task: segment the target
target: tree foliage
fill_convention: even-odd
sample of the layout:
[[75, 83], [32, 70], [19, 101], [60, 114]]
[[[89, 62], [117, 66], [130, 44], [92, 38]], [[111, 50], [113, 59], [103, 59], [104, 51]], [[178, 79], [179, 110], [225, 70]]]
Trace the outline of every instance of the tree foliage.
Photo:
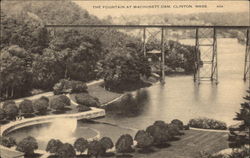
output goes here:
[[17, 146], [16, 150], [20, 151], [25, 153], [25, 154], [30, 156], [34, 154], [34, 150], [38, 149], [38, 144], [35, 138], [30, 136], [29, 136], [25, 138], [18, 143]]
[[9, 102], [5, 102], [3, 105], [3, 110], [4, 110], [6, 115], [8, 119], [13, 119], [17, 116], [19, 111], [15, 103], [16, 102], [11, 102], [13, 101]]
[[242, 102], [240, 112], [237, 112], [236, 115], [235, 120], [240, 121], [240, 123], [235, 127], [233, 127], [229, 128], [230, 132], [228, 140], [229, 140], [229, 147], [233, 148], [237, 148], [241, 147], [245, 145], [250, 145], [250, 95], [249, 97], [250, 92], [248, 89], [248, 95], [245, 97], [243, 98], [247, 101], [243, 103]]
[[74, 158], [76, 155], [76, 153], [73, 146], [72, 145], [68, 143], [65, 143], [61, 145], [58, 150], [58, 156], [61, 158]]
[[34, 101], [33, 106], [34, 106], [34, 110], [41, 114], [45, 114], [46, 113], [49, 106], [49, 99], [46, 97], [42, 97]]
[[26, 114], [30, 114], [34, 112], [33, 108], [33, 104], [31, 100], [25, 99], [19, 104], [19, 108], [21, 112], [22, 113]]
[[154, 141], [154, 138], [147, 132], [143, 130], [139, 130], [136, 134], [134, 138], [135, 141], [137, 141], [137, 147], [145, 149], [146, 148], [148, 148], [152, 146]]
[[116, 151], [119, 153], [128, 153], [133, 151], [132, 147], [133, 143], [133, 138], [130, 136], [132, 135], [126, 134], [122, 135], [121, 135], [117, 141], [115, 145]]
[[78, 138], [75, 142], [74, 144], [74, 148], [77, 149], [75, 150], [81, 153], [83, 153], [88, 147], [88, 141], [86, 139], [82, 138]]
[[60, 140], [55, 139], [51, 139], [48, 143], [46, 149], [47, 152], [53, 153], [57, 155], [58, 155], [59, 149], [63, 144]]

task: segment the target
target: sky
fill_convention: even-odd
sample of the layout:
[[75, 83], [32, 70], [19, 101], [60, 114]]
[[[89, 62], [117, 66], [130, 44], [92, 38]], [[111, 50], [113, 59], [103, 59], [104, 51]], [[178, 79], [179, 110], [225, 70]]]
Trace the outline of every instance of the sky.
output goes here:
[[[119, 0], [113, 1], [88, 1], [85, 0], [81, 1], [73, 1], [83, 8], [89, 11], [89, 13], [95, 15], [100, 18], [102, 18], [111, 15], [109, 16], [131, 15], [135, 15], [158, 14], [171, 13], [186, 14], [204, 12], [249, 12], [250, 8], [249, 5], [250, 1], [221, 1], [223, 0], [215, 1], [172, 1], [135, 1], [117, 1]], [[154, 7], [152, 8], [142, 8], [138, 9], [133, 8], [134, 6], [149, 7]], [[196, 7], [196, 5], [202, 5], [203, 8]], [[123, 7], [127, 8], [118, 8], [118, 6]], [[191, 8], [189, 8], [191, 4]]]

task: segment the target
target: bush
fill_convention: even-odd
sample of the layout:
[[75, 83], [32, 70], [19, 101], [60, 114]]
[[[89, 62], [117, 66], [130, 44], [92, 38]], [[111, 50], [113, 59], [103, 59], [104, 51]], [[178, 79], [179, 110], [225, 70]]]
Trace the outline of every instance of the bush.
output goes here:
[[20, 151], [25, 153], [26, 155], [31, 156], [34, 154], [34, 150], [38, 149], [38, 144], [35, 138], [30, 136], [29, 136], [25, 138], [18, 143], [17, 146], [16, 150]]
[[9, 148], [14, 146], [15, 144], [16, 146], [16, 142], [14, 138], [10, 137], [8, 137], [0, 136], [0, 144], [4, 146]]
[[45, 114], [47, 111], [49, 104], [49, 99], [46, 97], [42, 96], [42, 97], [34, 101], [33, 106], [35, 111], [36, 111], [41, 114]]
[[5, 119], [6, 115], [4, 110], [0, 108], [0, 120], [1, 120]]
[[58, 96], [60, 100], [64, 103], [65, 103], [66, 106], [70, 106], [71, 105], [71, 101], [70, 100], [67, 96], [64, 95], [60, 95]]
[[78, 112], [83, 112], [91, 110], [91, 108], [87, 106], [83, 105], [79, 105], [77, 106]]
[[184, 127], [183, 122], [177, 119], [175, 119], [171, 121], [171, 124], [173, 124], [177, 126], [180, 130], [183, 130]]
[[55, 96], [55, 97], [51, 99], [50, 103], [50, 107], [55, 110], [58, 111], [63, 111], [65, 107], [65, 106], [69, 106], [70, 105], [70, 101], [68, 97], [67, 96], [59, 95], [60, 96]]
[[99, 142], [101, 145], [103, 149], [103, 151], [104, 153], [101, 154], [107, 153], [106, 152], [108, 149], [112, 149], [114, 146], [113, 142], [112, 142], [111, 138], [107, 137], [102, 137], [104, 138], [101, 138]]
[[24, 99], [19, 105], [19, 111], [20, 109], [21, 113], [26, 114], [30, 114], [34, 112], [33, 107], [32, 101], [27, 99]]
[[58, 150], [58, 156], [61, 158], [74, 158], [76, 155], [76, 153], [73, 146], [71, 144], [67, 143], [66, 143], [62, 145], [61, 145]]
[[182, 134], [179, 129], [180, 129], [179, 126], [176, 125], [171, 123], [171, 124], [166, 125], [168, 126], [168, 130], [171, 136], [172, 137], [177, 136]]
[[153, 145], [154, 139], [149, 133], [143, 130], [139, 130], [136, 134], [134, 140], [138, 141], [137, 142], [137, 147], [145, 149], [149, 148]]
[[133, 143], [133, 137], [132, 139], [131, 135], [127, 134], [120, 136], [115, 145], [116, 151], [119, 153], [128, 153], [133, 151], [132, 147]]
[[17, 116], [19, 111], [18, 110], [17, 106], [16, 106], [15, 102], [9, 102], [9, 104], [4, 104], [3, 106], [3, 110], [4, 110], [6, 115], [8, 119], [13, 119]]
[[104, 150], [100, 142], [96, 140], [94, 140], [90, 142], [88, 146], [88, 155], [98, 157], [98, 155], [100, 155], [104, 153]]
[[53, 88], [55, 96], [56, 95], [66, 93], [78, 93], [87, 92], [87, 86], [84, 82], [71, 80], [71, 81], [69, 80], [63, 79], [61, 80], [57, 83], [55, 84]]
[[86, 93], [78, 93], [80, 94], [76, 94], [75, 98], [77, 103], [83, 105], [90, 107], [99, 107], [100, 105], [100, 103], [98, 99]]
[[60, 140], [56, 139], [51, 139], [48, 143], [46, 149], [47, 152], [53, 153], [57, 155], [58, 155], [59, 149], [63, 144]]
[[2, 109], [3, 108], [4, 109], [9, 105], [11, 104], [16, 105], [16, 103], [14, 101], [10, 100], [6, 101], [3, 103]]
[[197, 118], [195, 119], [191, 119], [189, 122], [189, 126], [192, 127], [196, 128], [211, 129], [226, 130], [227, 128], [226, 122], [225, 124], [224, 122], [212, 119], [204, 118]]
[[82, 138], [78, 138], [75, 142], [74, 145], [74, 149], [75, 147], [76, 151], [80, 152], [82, 154], [88, 147], [88, 141], [86, 139]]
[[147, 126], [146, 132], [148, 132], [152, 137], [153, 135], [154, 141], [154, 145], [162, 145], [167, 143], [167, 141], [169, 141], [172, 137], [172, 136], [169, 131], [168, 128], [167, 124], [165, 122], [161, 121], [156, 121], [154, 124], [148, 127]]

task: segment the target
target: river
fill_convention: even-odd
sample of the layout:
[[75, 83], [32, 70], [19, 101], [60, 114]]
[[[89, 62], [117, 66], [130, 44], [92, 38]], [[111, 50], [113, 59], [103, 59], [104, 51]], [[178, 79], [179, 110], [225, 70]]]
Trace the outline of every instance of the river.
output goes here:
[[[205, 117], [217, 119], [226, 122], [229, 126], [236, 122], [233, 119], [235, 115], [235, 112], [239, 111], [240, 105], [244, 100], [242, 97], [246, 95], [246, 91], [249, 83], [243, 81], [245, 46], [238, 43], [237, 39], [223, 39], [218, 39], [218, 46], [217, 50], [218, 54], [218, 68], [219, 84], [217, 85], [207, 81], [202, 82], [199, 85], [193, 82], [193, 76], [167, 76], [165, 80], [166, 84], [163, 86], [159, 84], [146, 88], [149, 95], [149, 100], [141, 114], [135, 117], [116, 117], [115, 119], [112, 117], [107, 117], [102, 120], [108, 122], [109, 122], [128, 127], [141, 129], [144, 128], [156, 120], [163, 120], [167, 122], [171, 121], [173, 119], [179, 119], [186, 123], [192, 118], [201, 117]], [[195, 41], [193, 40], [182, 40], [181, 43], [193, 45]]]
[[[108, 136], [112, 138], [114, 143], [120, 135], [126, 133], [135, 134], [137, 129], [144, 129], [155, 121], [158, 120], [163, 120], [169, 122], [174, 119], [180, 119], [186, 124], [190, 119], [200, 117], [206, 117], [220, 120], [226, 122], [228, 126], [236, 122], [233, 119], [235, 115], [235, 112], [239, 111], [240, 105], [244, 100], [242, 97], [246, 95], [246, 91], [248, 87], [248, 83], [243, 81], [243, 70], [244, 64], [245, 46], [238, 43], [237, 39], [218, 39], [218, 56], [219, 84], [217, 85], [210, 82], [201, 82], [201, 84], [194, 83], [192, 75], [167, 76], [165, 80], [166, 84], [165, 85], [157, 84], [144, 89], [147, 91], [149, 97], [140, 114], [130, 117], [108, 115], [104, 118], [98, 119], [96, 120], [109, 123], [114, 125], [84, 123], [79, 120], [78, 125], [77, 132], [74, 137], [79, 137], [83, 136], [84, 131], [78, 130], [87, 126], [99, 130], [102, 136]], [[38, 130], [35, 128], [28, 128], [18, 131], [11, 135], [20, 140], [20, 138], [31, 134]], [[180, 43], [190, 44], [194, 44], [194, 41], [190, 40], [184, 40]], [[42, 148], [44, 149], [45, 145], [44, 143]]]

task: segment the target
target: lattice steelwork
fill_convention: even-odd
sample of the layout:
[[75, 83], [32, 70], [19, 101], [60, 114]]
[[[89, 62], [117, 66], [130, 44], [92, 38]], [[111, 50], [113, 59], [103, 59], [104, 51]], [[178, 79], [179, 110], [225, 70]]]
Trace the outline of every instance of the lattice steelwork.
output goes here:
[[[217, 44], [216, 29], [247, 29], [245, 58], [244, 75], [244, 80], [249, 79], [249, 86], [250, 84], [250, 39], [249, 41], [250, 35], [250, 26], [214, 26], [194, 25], [196, 26], [188, 25], [125, 25], [118, 25], [120, 24], [112, 25], [106, 25], [45, 25], [45, 27], [50, 28], [54, 28], [53, 32], [55, 33], [55, 28], [97, 28], [105, 30], [117, 28], [115, 29], [133, 29], [139, 31], [139, 35], [143, 42], [143, 50], [145, 57], [147, 54], [147, 40], [148, 36], [153, 36], [155, 42], [160, 41], [160, 45], [158, 49], [160, 49], [161, 61], [162, 83], [164, 83], [165, 73], [164, 69], [165, 61], [165, 53], [164, 46], [166, 42], [165, 36], [169, 38], [170, 37], [164, 34], [167, 33], [169, 29], [196, 29], [196, 40], [195, 44], [196, 50], [194, 54], [194, 70], [195, 68], [194, 75], [194, 81], [199, 83], [202, 81], [210, 81], [218, 83], [218, 73]], [[151, 29], [158, 29], [157, 33], [149, 31]], [[128, 23], [126, 18], [124, 18], [124, 22]], [[105, 35], [107, 31], [103, 31], [103, 35]]]
[[218, 78], [217, 49], [217, 44], [216, 29], [214, 28], [196, 28], [196, 41], [195, 45], [196, 49], [195, 58], [195, 68], [194, 81], [196, 81], [199, 83], [202, 81], [211, 81], [217, 83], [218, 83]]
[[[250, 67], [250, 39], [249, 41], [250, 35], [250, 30], [248, 29], [247, 28], [246, 38], [246, 42], [245, 57], [244, 72], [244, 81], [246, 81], [248, 77], [249, 81], [250, 83], [250, 69], [249, 71]], [[249, 85], [250, 87], [250, 84]]]

